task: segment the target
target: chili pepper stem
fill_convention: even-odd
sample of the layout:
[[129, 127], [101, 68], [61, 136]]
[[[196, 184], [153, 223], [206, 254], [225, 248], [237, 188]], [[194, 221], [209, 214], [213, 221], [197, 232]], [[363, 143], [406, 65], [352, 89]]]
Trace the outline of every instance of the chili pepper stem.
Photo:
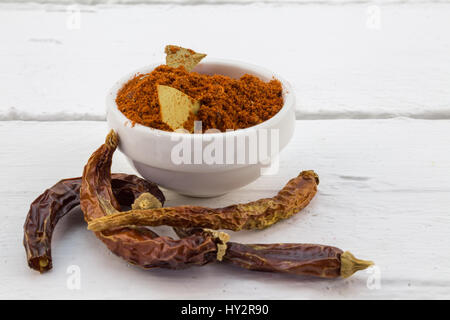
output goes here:
[[210, 233], [215, 238], [220, 242], [217, 245], [217, 255], [216, 257], [218, 261], [222, 261], [227, 249], [227, 245], [226, 243], [230, 240], [230, 236], [227, 233], [210, 229], [206, 228], [203, 229], [203, 230]]
[[49, 260], [46, 258], [43, 257], [39, 259], [39, 270], [41, 273], [44, 272], [44, 271], [48, 265], [49, 264]]
[[107, 136], [105, 140], [105, 145], [113, 149], [116, 149], [118, 145], [119, 141], [119, 139], [118, 135], [114, 130], [110, 130], [110, 131]]
[[340, 274], [342, 278], [347, 278], [354, 274], [355, 272], [366, 269], [374, 264], [372, 261], [361, 260], [356, 258], [355, 256], [348, 251], [345, 251], [341, 256], [341, 265]]
[[143, 193], [137, 198], [135, 200], [131, 207], [134, 210], [144, 210], [154, 208], [161, 208], [162, 206], [161, 202], [153, 195], [147, 192], [148, 193]]

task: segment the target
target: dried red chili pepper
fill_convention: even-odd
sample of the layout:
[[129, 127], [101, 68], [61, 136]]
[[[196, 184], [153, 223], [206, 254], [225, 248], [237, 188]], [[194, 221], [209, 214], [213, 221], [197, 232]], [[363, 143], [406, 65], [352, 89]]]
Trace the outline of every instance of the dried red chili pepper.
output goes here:
[[[217, 244], [222, 241], [210, 232], [205, 231], [179, 240], [175, 240], [169, 237], [143, 237], [136, 233], [132, 234], [122, 232], [123, 228], [101, 232], [96, 232], [96, 236], [105, 243], [110, 250], [130, 262], [145, 268], [161, 267], [175, 269], [184, 268], [191, 265], [201, 265], [216, 260]], [[110, 210], [119, 210], [120, 208], [111, 190], [110, 171], [112, 156], [117, 146], [118, 138], [115, 133], [108, 135], [106, 143], [93, 153], [85, 167], [83, 175], [80, 193], [80, 204], [87, 222], [105, 215], [101, 202], [108, 203]]]
[[93, 231], [102, 231], [128, 225], [139, 225], [152, 226], [167, 225], [175, 227], [202, 227], [214, 229], [226, 229], [236, 231], [247, 229], [261, 229], [272, 225], [282, 219], [288, 218], [307, 206], [317, 192], [318, 177], [312, 170], [301, 172], [298, 177], [290, 180], [286, 185], [275, 197], [263, 199], [244, 204], [238, 204], [216, 209], [197, 206], [186, 206], [168, 207], [145, 210], [135, 210], [113, 213], [89, 222], [88, 228]]
[[286, 273], [301, 275], [313, 276], [325, 278], [335, 278], [340, 277], [347, 278], [357, 271], [365, 269], [374, 263], [357, 259], [348, 251], [344, 252], [338, 248], [330, 246], [314, 244], [243, 244], [228, 242], [224, 261], [252, 270], [259, 271], [281, 272]]
[[[224, 260], [245, 268], [262, 271], [284, 272], [330, 278], [341, 276], [347, 277], [359, 270], [365, 269], [373, 263], [356, 259], [349, 253], [333, 247], [318, 245], [291, 244], [247, 245], [235, 243], [227, 243], [228, 239], [226, 234], [212, 230], [193, 228], [183, 230], [179, 228], [175, 230], [183, 237], [179, 240], [174, 240], [168, 237], [160, 237], [138, 243], [131, 241], [127, 242], [116, 234], [117, 230], [105, 230], [96, 234], [112, 251], [128, 260], [134, 260], [136, 264], [147, 268], [152, 267], [182, 268], [194, 264], [201, 265], [216, 260]], [[118, 143], [118, 136], [112, 131], [107, 137], [106, 141], [90, 158], [84, 169], [81, 191], [81, 206], [87, 222], [119, 211], [117, 203], [111, 190], [110, 175], [111, 160]], [[176, 223], [177, 227], [192, 226], [189, 220], [187, 224]], [[285, 206], [291, 210], [293, 206]], [[281, 191], [281, 197], [286, 196]], [[202, 220], [198, 225], [204, 225]]]
[[[335, 278], [339, 277], [346, 278], [358, 271], [363, 270], [372, 265], [374, 262], [357, 259], [349, 252], [330, 246], [315, 244], [300, 244], [292, 243], [270, 244], [244, 244], [232, 242], [226, 242], [226, 251], [223, 257], [223, 261], [244, 268], [254, 271], [276, 272], [325, 278]], [[173, 228], [178, 236], [183, 237], [199, 232], [201, 228]]]
[[[60, 181], [47, 190], [32, 202], [24, 226], [24, 236], [23, 243], [26, 249], [27, 259], [30, 268], [42, 272], [49, 271], [52, 267], [51, 244], [53, 232], [59, 220], [74, 208], [80, 204], [79, 192], [81, 185], [81, 177], [76, 178], [66, 179]], [[112, 174], [112, 190], [120, 205], [129, 207], [141, 193], [151, 193], [163, 204], [165, 199], [163, 194], [156, 184], [151, 183], [134, 175], [120, 174]], [[149, 229], [140, 228], [146, 234], [151, 233]], [[158, 236], [153, 233], [152, 237]]]

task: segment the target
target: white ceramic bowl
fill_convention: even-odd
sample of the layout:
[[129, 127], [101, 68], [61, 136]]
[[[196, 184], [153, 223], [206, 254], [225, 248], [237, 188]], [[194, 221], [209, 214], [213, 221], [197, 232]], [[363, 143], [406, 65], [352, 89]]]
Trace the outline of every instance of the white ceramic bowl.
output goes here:
[[[107, 107], [107, 120], [110, 127], [118, 132], [120, 140], [119, 147], [139, 174], [165, 188], [173, 190], [181, 194], [199, 197], [208, 197], [220, 195], [237, 188], [247, 185], [259, 177], [269, 162], [277, 158], [278, 153], [285, 147], [292, 137], [295, 126], [295, 96], [289, 83], [266, 69], [253, 65], [241, 62], [226, 60], [215, 60], [208, 58], [197, 66], [194, 71], [205, 74], [220, 74], [232, 77], [238, 78], [247, 73], [254, 75], [265, 81], [269, 81], [274, 77], [282, 82], [284, 103], [282, 109], [272, 118], [256, 126], [229, 132], [219, 133], [192, 134], [188, 133], [168, 132], [136, 124], [132, 126], [129, 120], [118, 110], [115, 100], [118, 90], [137, 73], [149, 73], [161, 63], [144, 67], [129, 74], [116, 83], [107, 95], [106, 103]], [[216, 161], [212, 163], [212, 157], [202, 158], [202, 154], [216, 156]], [[270, 172], [276, 172], [276, 166], [272, 165]], [[264, 139], [264, 132], [273, 139]], [[183, 155], [187, 161], [179, 163]], [[211, 154], [211, 149], [217, 150]]]

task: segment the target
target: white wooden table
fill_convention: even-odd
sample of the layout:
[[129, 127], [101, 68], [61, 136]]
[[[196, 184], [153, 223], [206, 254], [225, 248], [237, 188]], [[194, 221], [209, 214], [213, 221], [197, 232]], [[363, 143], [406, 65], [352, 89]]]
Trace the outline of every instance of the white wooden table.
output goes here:
[[[301, 4], [143, 5], [81, 6], [81, 28], [73, 30], [66, 28], [66, 6], [45, 4], [0, 4], [0, 196], [2, 222], [0, 226], [0, 298], [35, 298], [250, 299], [450, 298], [450, 37], [450, 5], [429, 3], [390, 4], [388, 0], [379, 4], [380, 25], [367, 23], [369, 4], [321, 5]], [[361, 272], [346, 280], [321, 280], [277, 274], [257, 273], [222, 264], [214, 264], [180, 271], [162, 270], [144, 270], [131, 266], [112, 254], [89, 232], [79, 212], [74, 212], [62, 220], [56, 230], [53, 242], [54, 270], [42, 275], [28, 268], [22, 243], [22, 226], [30, 204], [42, 191], [62, 178], [81, 175], [82, 168], [92, 151], [102, 143], [106, 130], [103, 99], [107, 88], [119, 77], [133, 69], [163, 59], [162, 47], [169, 42], [188, 46], [215, 56], [250, 61], [276, 71], [294, 83], [298, 99], [297, 125], [294, 139], [282, 153], [279, 173], [262, 177], [246, 187], [215, 199], [187, 198], [165, 190], [167, 205], [190, 204], [221, 206], [273, 195], [290, 178], [305, 169], [314, 169], [320, 176], [319, 192], [311, 204], [300, 214], [263, 231], [232, 233], [233, 239], [240, 242], [308, 242], [334, 245], [376, 262], [376, 269]], [[74, 265], [82, 272], [80, 290], [69, 290], [67, 269]], [[114, 172], [134, 172], [118, 151], [113, 164]], [[380, 281], [379, 287], [370, 281], [377, 271]], [[172, 234], [168, 228], [161, 227], [159, 232]]]

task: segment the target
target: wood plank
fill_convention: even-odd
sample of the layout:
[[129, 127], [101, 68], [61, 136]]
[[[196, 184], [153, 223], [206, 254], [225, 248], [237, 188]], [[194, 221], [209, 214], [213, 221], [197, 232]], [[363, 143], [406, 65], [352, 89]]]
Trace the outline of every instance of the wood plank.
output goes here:
[[[218, 264], [178, 271], [164, 270], [141, 270], [112, 255], [86, 228], [81, 215], [75, 213], [62, 220], [56, 231], [53, 248], [54, 270], [41, 276], [27, 267], [22, 242], [22, 227], [30, 202], [43, 190], [62, 178], [80, 175], [84, 164], [90, 154], [102, 141], [107, 130], [105, 122], [0, 122], [0, 166], [0, 201], [2, 205], [0, 231], [0, 298], [129, 298], [164, 299], [231, 298], [235, 299], [384, 298], [450, 298], [449, 206], [450, 156], [446, 147], [450, 142], [449, 121], [396, 119], [379, 120], [298, 121], [295, 136], [282, 155], [280, 170], [276, 175], [263, 177], [248, 186], [218, 198], [198, 199], [183, 197], [167, 191], [168, 205], [193, 204], [220, 206], [273, 195], [289, 179], [304, 169], [316, 169], [321, 179], [318, 195], [301, 214], [263, 231], [232, 233], [233, 240], [244, 242], [308, 242], [334, 245], [351, 251], [362, 258], [372, 258], [381, 272], [381, 289], [370, 290], [367, 285], [370, 274], [361, 272], [346, 280], [328, 281], [283, 275], [252, 272]], [[69, 265], [78, 265], [81, 271], [81, 290], [68, 290], [66, 284], [69, 276], [66, 272]], [[114, 171], [133, 172], [122, 155], [118, 152], [113, 163]], [[171, 234], [167, 228], [158, 228], [164, 234]]]
[[[15, 0], [16, 3], [30, 3], [30, 2], [46, 4], [52, 4], [56, 3], [71, 4], [75, 3], [80, 4], [90, 5], [113, 4], [125, 4], [130, 5], [151, 4], [161, 4], [162, 0], [74, 0], [21, 0]], [[166, 0], [165, 3], [186, 5], [217, 4], [232, 4], [241, 3], [246, 4], [258, 2], [258, 0]], [[311, 0], [265, 0], [265, 3], [277, 3], [300, 4], [311, 4]], [[321, 4], [334, 4], [339, 5], [352, 4], [356, 2], [355, 0], [322, 0]], [[403, 0], [402, 3], [407, 4], [420, 3], [424, 0]], [[389, 4], [392, 3], [396, 4], [399, 0], [380, 0], [377, 2]], [[357, 0], [358, 3], [362, 2], [367, 3], [373, 2], [370, 0]], [[427, 2], [440, 2], [440, 0], [430, 0]]]
[[[446, 32], [450, 29], [449, 4], [418, 3], [413, 5], [380, 3], [375, 9], [365, 2], [340, 6], [284, 4], [212, 5], [160, 5], [80, 6], [81, 12], [80, 29], [68, 29], [66, 25], [73, 13], [64, 5], [0, 4], [0, 19], [3, 27], [0, 31], [0, 85], [4, 89], [0, 98], [0, 119], [27, 120], [104, 120], [104, 98], [109, 87], [123, 75], [139, 67], [163, 60], [163, 46], [168, 43], [175, 43], [206, 52], [212, 57], [235, 59], [262, 65], [277, 72], [293, 84], [298, 98], [297, 118], [302, 119], [354, 118], [386, 118], [398, 116], [433, 119], [438, 118], [450, 118], [450, 92], [447, 87], [450, 82], [450, 39]], [[376, 24], [378, 11], [380, 24]]]

